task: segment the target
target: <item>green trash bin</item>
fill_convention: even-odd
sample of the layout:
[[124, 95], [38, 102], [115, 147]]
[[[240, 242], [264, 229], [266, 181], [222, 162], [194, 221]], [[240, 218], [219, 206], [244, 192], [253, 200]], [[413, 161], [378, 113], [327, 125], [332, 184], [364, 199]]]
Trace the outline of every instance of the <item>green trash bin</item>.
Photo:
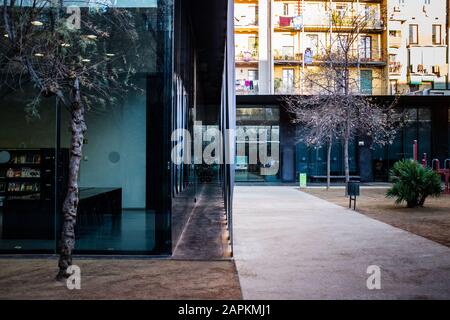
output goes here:
[[300, 173], [299, 176], [299, 187], [302, 188], [306, 188], [307, 186], [307, 174], [305, 173]]

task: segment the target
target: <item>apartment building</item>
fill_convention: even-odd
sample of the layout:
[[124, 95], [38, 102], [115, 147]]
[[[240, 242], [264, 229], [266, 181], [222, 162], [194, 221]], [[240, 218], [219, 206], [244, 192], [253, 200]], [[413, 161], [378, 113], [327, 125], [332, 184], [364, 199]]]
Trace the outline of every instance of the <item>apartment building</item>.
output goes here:
[[[345, 1], [323, 0], [296, 0], [292, 1], [266, 0], [235, 0], [235, 42], [236, 64], [236, 94], [313, 94], [317, 92], [312, 83], [307, 81], [309, 73], [320, 73], [325, 62], [324, 53], [338, 43], [342, 38], [353, 37], [356, 29], [357, 37], [352, 43], [351, 53], [350, 77], [356, 84], [354, 89], [364, 94], [379, 95], [400, 93], [415, 94], [444, 94], [448, 86], [448, 3], [443, 0], [351, 0]], [[357, 15], [365, 19], [364, 23], [355, 23]]]
[[448, 89], [448, 38], [447, 34], [448, 12], [447, 1], [437, 0], [390, 0], [388, 4], [388, 20], [389, 84], [389, 94], [397, 93], [446, 94], [443, 90]]

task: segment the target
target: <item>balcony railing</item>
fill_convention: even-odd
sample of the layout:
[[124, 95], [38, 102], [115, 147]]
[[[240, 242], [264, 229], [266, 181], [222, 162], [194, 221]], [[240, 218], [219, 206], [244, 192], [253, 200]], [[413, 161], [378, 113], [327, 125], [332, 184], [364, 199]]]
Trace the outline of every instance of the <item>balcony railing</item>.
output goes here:
[[302, 53], [284, 52], [283, 51], [285, 50], [279, 49], [274, 49], [274, 60], [279, 61], [300, 61], [303, 59], [303, 55]]
[[[347, 18], [336, 20], [335, 18], [331, 18], [331, 22], [329, 15], [324, 15], [319, 13], [315, 13], [310, 15], [304, 19], [304, 25], [305, 29], [329, 29], [332, 21], [333, 28], [352, 28], [356, 27], [352, 24], [352, 18]], [[295, 29], [301, 29], [301, 24], [296, 27], [294, 23], [294, 16], [279, 16], [275, 22], [275, 28]], [[384, 28], [384, 22], [381, 20], [375, 20], [373, 21], [369, 21], [365, 24], [359, 24], [363, 26], [363, 30], [375, 30], [382, 31]]]
[[[348, 57], [350, 64], [361, 63], [385, 63], [386, 60], [383, 54], [376, 49], [368, 50], [363, 50], [362, 48], [358, 56], [358, 49], [353, 50], [353, 52], [348, 55]], [[293, 62], [302, 63], [303, 59], [303, 53], [287, 54], [283, 54], [282, 49], [274, 49], [274, 53], [273, 57], [275, 62]], [[314, 53], [312, 60], [312, 64], [318, 64], [323, 63], [333, 58], [327, 55], [324, 55], [320, 53]], [[344, 56], [343, 58], [337, 51], [334, 60], [335, 61], [343, 60]]]
[[389, 39], [389, 46], [395, 48], [400, 48], [401, 46], [401, 44], [402, 38], [397, 36], [391, 36]]
[[391, 61], [390, 63], [389, 61], [389, 73], [399, 73], [401, 72], [402, 64], [399, 62], [395, 61]]
[[236, 82], [235, 88], [236, 90], [236, 94], [241, 95], [251, 95], [258, 94], [258, 86], [259, 88], [258, 80], [241, 79], [237, 79]]
[[258, 52], [255, 50], [246, 50], [238, 52], [237, 52], [235, 56], [235, 61], [238, 62], [251, 62], [258, 61]]
[[258, 25], [258, 19], [255, 17], [240, 17], [236, 16], [234, 20], [234, 23], [235, 27], [257, 27]]

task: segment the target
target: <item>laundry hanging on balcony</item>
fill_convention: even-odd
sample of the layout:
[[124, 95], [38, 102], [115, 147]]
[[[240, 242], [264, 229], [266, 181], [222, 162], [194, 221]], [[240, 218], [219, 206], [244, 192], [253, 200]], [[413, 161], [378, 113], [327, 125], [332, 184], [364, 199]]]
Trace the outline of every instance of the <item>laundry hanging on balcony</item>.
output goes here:
[[301, 30], [303, 27], [303, 17], [299, 15], [300, 16], [296, 16], [292, 18], [292, 20], [293, 28], [297, 30]]
[[313, 60], [313, 50], [312, 52], [311, 48], [306, 48], [305, 52], [304, 53], [304, 60], [305, 64], [309, 65], [312, 64]]
[[286, 17], [280, 16], [279, 19], [279, 26], [281, 27], [285, 27], [290, 26], [292, 21], [292, 17]]

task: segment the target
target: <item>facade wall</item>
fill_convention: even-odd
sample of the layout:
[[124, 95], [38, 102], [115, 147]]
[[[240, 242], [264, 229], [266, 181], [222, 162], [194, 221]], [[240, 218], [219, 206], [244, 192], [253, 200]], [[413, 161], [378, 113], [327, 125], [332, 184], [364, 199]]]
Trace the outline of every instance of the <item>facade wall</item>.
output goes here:
[[[303, 65], [303, 56], [306, 48], [311, 48], [313, 55], [313, 66], [320, 65], [320, 54], [332, 43], [336, 43], [336, 34], [345, 35], [345, 30], [331, 23], [333, 16], [347, 10], [351, 12], [373, 12], [375, 16], [359, 33], [361, 40], [355, 42], [352, 49], [358, 56], [358, 61], [352, 71], [356, 75], [357, 83], [365, 80], [365, 87], [369, 86], [367, 79], [369, 73], [360, 74], [360, 69], [373, 70], [370, 94], [381, 95], [400, 93], [431, 94], [448, 94], [444, 91], [449, 86], [448, 77], [448, 1], [432, 1], [428, 4], [421, 0], [325, 1], [310, 0], [290, 1], [270, 0], [260, 1], [254, 0], [250, 1], [236, 0], [235, 13], [237, 94], [271, 94], [275, 93], [310, 94], [315, 93], [305, 89], [302, 78], [306, 78], [311, 65]], [[261, 38], [261, 32], [270, 34], [267, 42], [245, 58], [240, 49], [248, 44], [243, 35]], [[253, 71], [250, 76], [242, 71], [241, 59], [246, 59]], [[258, 87], [250, 89], [252, 78], [258, 68]], [[258, 8], [266, 7], [268, 1], [269, 15], [258, 14]], [[416, 31], [419, 35], [416, 43], [411, 43], [410, 32], [413, 39]], [[271, 74], [260, 68], [270, 64]], [[295, 25], [296, 17], [300, 17], [297, 21], [303, 21], [297, 29]], [[295, 70], [285, 72], [284, 79], [282, 68]], [[264, 54], [264, 60], [257, 55]], [[241, 21], [251, 21], [246, 24]]]
[[401, 93], [412, 93], [429, 89], [447, 89], [448, 83], [448, 57], [447, 28], [448, 12], [447, 1], [431, 1], [427, 3], [417, 0], [407, 1], [388, 1], [388, 26], [389, 38], [388, 36], [390, 94]]
[[[378, 181], [387, 182], [389, 178], [389, 170], [397, 160], [413, 158], [413, 142], [417, 139], [419, 147], [419, 159], [425, 158], [428, 164], [435, 158], [440, 160], [441, 164], [450, 157], [450, 98], [446, 97], [418, 96], [402, 96], [396, 107], [408, 112], [408, 122], [397, 135], [391, 144], [382, 147], [373, 145], [364, 137], [355, 137], [350, 143], [349, 154], [350, 174], [359, 180], [366, 182]], [[257, 95], [253, 96], [237, 96], [237, 110], [252, 108], [257, 108], [269, 111], [275, 108], [280, 111], [277, 121], [272, 121], [270, 125], [279, 127], [279, 135], [280, 165], [278, 175], [281, 182], [291, 182], [298, 181], [299, 173], [306, 173], [309, 182], [323, 182], [326, 174], [326, 145], [318, 147], [308, 147], [299, 141], [300, 139], [301, 125], [293, 124], [283, 104], [283, 96], [277, 95]], [[332, 156], [331, 171], [333, 176], [344, 176], [343, 147], [341, 141], [335, 141], [332, 148]], [[253, 126], [262, 125], [268, 121], [262, 121], [254, 115], [253, 122], [251, 117], [247, 117], [245, 121]], [[251, 182], [264, 181], [263, 179], [246, 179]], [[377, 99], [392, 99], [392, 97], [377, 96]], [[364, 145], [360, 145], [358, 141], [364, 141]], [[238, 181], [246, 181], [244, 178]]]

